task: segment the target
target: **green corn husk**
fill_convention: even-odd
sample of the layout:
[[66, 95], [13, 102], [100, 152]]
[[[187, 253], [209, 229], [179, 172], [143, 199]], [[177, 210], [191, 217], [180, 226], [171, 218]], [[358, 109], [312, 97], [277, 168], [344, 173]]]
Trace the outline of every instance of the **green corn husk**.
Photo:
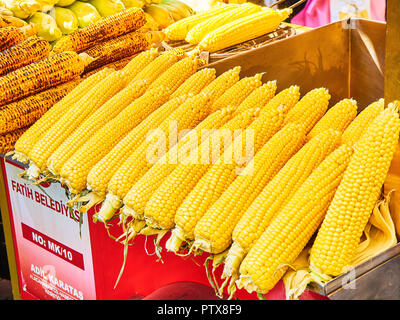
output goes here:
[[55, 5], [58, 1], [59, 0], [35, 0], [41, 4], [41, 8], [40, 11], [45, 12], [47, 12], [53, 9]]
[[70, 9], [74, 13], [78, 20], [79, 26], [80, 28], [84, 28], [90, 24], [95, 22], [101, 19], [102, 18], [100, 14], [94, 6], [88, 3], [87, 3], [80, 1], [76, 1], [70, 6], [66, 8]]
[[126, 9], [122, 1], [118, 0], [92, 0], [88, 2], [93, 5], [98, 11], [102, 17], [105, 17], [116, 14]]
[[52, 17], [54, 18], [56, 22], [58, 27], [59, 27], [63, 34], [69, 34], [73, 32], [79, 28], [79, 23], [77, 18], [73, 12], [69, 9], [61, 7], [56, 6], [52, 12], [51, 13]]
[[53, 41], [60, 39], [62, 36], [62, 32], [58, 27], [56, 21], [48, 14], [41, 12], [37, 12], [31, 16], [28, 21], [28, 22], [33, 24], [34, 25], [38, 28], [38, 32], [37, 35], [41, 37], [50, 42]]

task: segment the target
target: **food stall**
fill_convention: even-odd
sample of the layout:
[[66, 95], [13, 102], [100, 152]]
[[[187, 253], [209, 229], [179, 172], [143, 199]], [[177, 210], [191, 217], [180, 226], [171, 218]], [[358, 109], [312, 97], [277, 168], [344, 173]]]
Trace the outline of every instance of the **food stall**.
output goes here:
[[[224, 279], [226, 259], [232, 241], [221, 250], [205, 246], [203, 239], [189, 239], [175, 250], [171, 240], [181, 236], [174, 224], [180, 224], [175, 216], [172, 227], [166, 226], [166, 219], [158, 221], [155, 213], [144, 220], [133, 206], [132, 198], [116, 199], [127, 176], [139, 170], [165, 181], [136, 179], [144, 186], [158, 185], [152, 192], [158, 195], [147, 199], [145, 215], [171, 207], [170, 199], [179, 204], [175, 214], [185, 205], [190, 211], [192, 191], [181, 200], [166, 182], [176, 181], [172, 188], [180, 188], [197, 171], [200, 180], [191, 189], [198, 188], [209, 172], [231, 172], [231, 167], [210, 165], [205, 169], [197, 164], [183, 165], [180, 177], [171, 178], [177, 171], [157, 162], [148, 168], [146, 155], [149, 145], [141, 128], [170, 128], [162, 119], [175, 120], [179, 128], [195, 128], [204, 118], [193, 122], [189, 110], [207, 110], [208, 95], [200, 96], [201, 89], [226, 75], [226, 83], [232, 80], [239, 65], [241, 83], [256, 83], [256, 88], [275, 88], [276, 93], [300, 89], [300, 93], [292, 108], [298, 112], [295, 106], [306, 108], [301, 119], [310, 126], [309, 133], [328, 111], [345, 99], [353, 106], [356, 101], [358, 115], [375, 102], [383, 105], [382, 98], [388, 103], [397, 100], [398, 59], [396, 55], [398, 27], [396, 23], [399, 12], [393, 1], [388, 1], [388, 23], [351, 18], [313, 29], [304, 28], [279, 22], [270, 32], [238, 44], [234, 43], [216, 51], [200, 49], [181, 40], [170, 40], [167, 26], [165, 36], [158, 30], [147, 30], [149, 36], [144, 38], [129, 38], [136, 43], [134, 51], [120, 50], [120, 44], [116, 44], [112, 52], [122, 52], [118, 60], [125, 60], [117, 69], [122, 72], [107, 74], [111, 55], [103, 58], [103, 51], [89, 45], [95, 38], [89, 36], [78, 51], [83, 63], [81, 69], [63, 83], [76, 82], [69, 88], [63, 90], [51, 111], [66, 101], [75, 108], [72, 112], [67, 108], [58, 114], [44, 113], [28, 125], [39, 132], [37, 144], [32, 149], [41, 151], [40, 155], [23, 154], [17, 146], [1, 158], [0, 203], [15, 299], [128, 299], [136, 295], [145, 296], [166, 285], [184, 281], [190, 281], [212, 286], [218, 298], [261, 299], [317, 299], [325, 296], [331, 299], [398, 299], [400, 245], [396, 236], [396, 191], [388, 177], [396, 174], [394, 165], [389, 169], [395, 145], [391, 140], [390, 156], [380, 189], [386, 179], [385, 192], [374, 192], [375, 199], [363, 228], [362, 237], [376, 241], [376, 247], [362, 239], [368, 254], [349, 270], [327, 277], [295, 259], [309, 254], [307, 249], [316, 241], [317, 230], [329, 208], [329, 218], [333, 215], [330, 203], [336, 199], [335, 189], [331, 190], [332, 197], [319, 201], [327, 206], [318, 209], [320, 222], [308, 233], [290, 261], [282, 261], [275, 271], [283, 272], [270, 289], [261, 290], [261, 282], [246, 284], [244, 275], [252, 273], [251, 266], [239, 270], [243, 278], [242, 287], [227, 282], [234, 273]], [[271, 175], [271, 179], [282, 172], [285, 163], [290, 163], [304, 143], [294, 124], [285, 137], [285, 127], [277, 128], [274, 134], [263, 127], [253, 127], [263, 148], [257, 149], [254, 158], [261, 163], [252, 179], [245, 176], [231, 174], [232, 184], [222, 181], [226, 191], [234, 187], [243, 192], [256, 186], [256, 177]], [[136, 78], [133, 86], [118, 84], [135, 72], [140, 75], [152, 61], [144, 62], [139, 71], [131, 61], [139, 62], [160, 57], [154, 50], [175, 52], [167, 69], [151, 81], [168, 85], [186, 94], [167, 100], [171, 92]], [[217, 101], [229, 116], [231, 107], [247, 108], [244, 102], [251, 92], [241, 95], [249, 85], [232, 95], [229, 87], [222, 90], [215, 84], [213, 95], [220, 90], [229, 93]], [[89, 97], [81, 109], [70, 93], [97, 77], [108, 86], [87, 90]], [[282, 150], [294, 149], [279, 167], [267, 157], [278, 149], [278, 140], [288, 137], [292, 135]], [[307, 194], [317, 207], [317, 200], [308, 186], [315, 178], [311, 173], [309, 181], [304, 177], [297, 193], [290, 194], [290, 205], [295, 205], [300, 194]], [[272, 125], [280, 121], [262, 112], [243, 113], [252, 121], [259, 118]], [[109, 181], [106, 194], [101, 194], [95, 187], [96, 178], [106, 175]], [[57, 168], [55, 153], [67, 155], [68, 174]], [[75, 168], [84, 171], [84, 187], [71, 181]], [[309, 93], [316, 88], [330, 96], [325, 104]], [[43, 171], [38, 160], [43, 154], [54, 161]], [[240, 210], [240, 216], [258, 199], [254, 193]], [[220, 197], [206, 212], [209, 216], [228, 192], [221, 192]], [[164, 117], [171, 109], [183, 110], [178, 117]], [[52, 49], [68, 47], [69, 42], [61, 39]], [[257, 241], [255, 246], [272, 250], [267, 241]], [[228, 196], [233, 203], [241, 203], [240, 193]], [[323, 111], [314, 122], [310, 122], [318, 107]], [[259, 186], [272, 188], [269, 181], [259, 180]], [[274, 99], [265, 91], [265, 106]], [[156, 175], [156, 169], [170, 173], [164, 177]], [[124, 154], [127, 145], [134, 147], [132, 154]], [[123, 163], [112, 172], [111, 163]], [[100, 66], [86, 68], [97, 61], [103, 61]], [[349, 178], [335, 180], [339, 187]], [[81, 81], [75, 79], [76, 74], [86, 74]], [[65, 140], [65, 149], [53, 147], [56, 142], [62, 146]], [[167, 73], [175, 66], [180, 73]], [[43, 127], [33, 124], [42, 118]], [[239, 224], [231, 215], [226, 220]], [[117, 96], [129, 87], [129, 94]], [[130, 170], [119, 176], [124, 166]], [[289, 205], [281, 208], [282, 213], [290, 209]], [[274, 226], [280, 222], [276, 219], [269, 222]], [[78, 68], [74, 64], [70, 68], [72, 73]], [[263, 238], [268, 239], [268, 232], [262, 232]], [[97, 59], [91, 60], [96, 52], [100, 53]], [[255, 248], [246, 255], [256, 255]], [[330, 123], [326, 127], [340, 130]], [[165, 111], [152, 117], [165, 106]], [[223, 205], [214, 215], [224, 211]], [[276, 166], [276, 171], [266, 171]], [[177, 147], [184, 144], [177, 140]], [[322, 170], [317, 166], [312, 171]]]

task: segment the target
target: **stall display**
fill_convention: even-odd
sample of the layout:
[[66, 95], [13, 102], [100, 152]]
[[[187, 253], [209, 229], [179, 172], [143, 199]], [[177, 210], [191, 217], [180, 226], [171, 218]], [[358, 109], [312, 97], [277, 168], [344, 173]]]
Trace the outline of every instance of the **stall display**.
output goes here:
[[[51, 29], [47, 21], [42, 27], [32, 20], [45, 13], [37, 11], [30, 15], [31, 24], [20, 27], [4, 26], [0, 31], [5, 40], [0, 68], [0, 145], [1, 161], [19, 266], [19, 283], [26, 299], [70, 299], [127, 298], [135, 293], [146, 294], [163, 276], [163, 264], [142, 271], [144, 261], [165, 259], [175, 266], [185, 262], [188, 267], [183, 273], [171, 272], [163, 281], [194, 278], [213, 287], [218, 298], [265, 299], [280, 284], [284, 284], [286, 299], [299, 299], [309, 288], [327, 295], [330, 284], [355, 269], [358, 276], [370, 272], [363, 264], [384, 262], [382, 255], [396, 254], [398, 246], [395, 229], [398, 218], [392, 212], [393, 189], [397, 188], [392, 160], [397, 151], [400, 131], [399, 101], [384, 101], [380, 85], [371, 85], [354, 66], [351, 54], [364, 55], [358, 62], [368, 69], [370, 59], [379, 67], [382, 24], [356, 20], [356, 28], [348, 28], [343, 21], [307, 32], [294, 34], [282, 41], [260, 42], [246, 51], [230, 51], [231, 57], [211, 63], [204, 53], [220, 53], [276, 32], [290, 13], [292, 8], [279, 10], [250, 4], [221, 4], [203, 13], [197, 13], [178, 20], [179, 10], [170, 8], [175, 21], [164, 25], [164, 11], [172, 0], [156, 4], [122, 1], [88, 1], [103, 17], [84, 27], [72, 29], [51, 46], [41, 33]], [[370, 31], [376, 40], [375, 56], [357, 50], [357, 40]], [[151, 12], [164, 31], [143, 29]], [[137, 279], [152, 270], [159, 270], [149, 284]], [[206, 267], [195, 267], [181, 257], [201, 261]], [[357, 75], [357, 86], [342, 81], [352, 81], [351, 72]], [[285, 71], [276, 62], [284, 49], [287, 54], [280, 59]], [[289, 50], [300, 43], [308, 43], [299, 50]], [[335, 56], [327, 54], [333, 48], [340, 48]], [[152, 258], [147, 251], [150, 245], [155, 252]], [[383, 75], [378, 67], [376, 82]], [[180, 41], [187, 42], [187, 46], [175, 45]], [[136, 261], [127, 255], [133, 250]], [[37, 36], [30, 30], [40, 30]], [[359, 90], [370, 85], [371, 90]]]

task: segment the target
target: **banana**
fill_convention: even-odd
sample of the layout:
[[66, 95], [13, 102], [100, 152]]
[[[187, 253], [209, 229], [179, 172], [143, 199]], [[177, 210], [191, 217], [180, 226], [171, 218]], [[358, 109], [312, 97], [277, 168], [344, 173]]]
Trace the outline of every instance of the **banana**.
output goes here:
[[171, 13], [166, 9], [157, 4], [152, 4], [144, 8], [144, 11], [151, 15], [161, 28], [165, 28], [175, 22], [175, 21]]

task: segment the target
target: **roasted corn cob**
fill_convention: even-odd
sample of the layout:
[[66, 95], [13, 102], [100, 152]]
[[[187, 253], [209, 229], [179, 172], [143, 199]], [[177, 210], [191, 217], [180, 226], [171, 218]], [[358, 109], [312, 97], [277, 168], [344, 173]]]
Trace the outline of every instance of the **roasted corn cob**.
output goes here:
[[346, 169], [353, 151], [351, 147], [343, 145], [328, 156], [311, 174], [293, 196], [284, 208], [282, 208], [252, 248], [244, 259], [239, 270], [241, 278], [236, 282], [239, 288], [243, 287], [249, 292], [265, 293], [272, 289], [285, 272], [289, 265], [291, 265], [309, 241], [323, 219]]
[[330, 276], [336, 276], [342, 273], [351, 262], [360, 239], [374, 207], [381, 193], [381, 189], [390, 166], [399, 137], [400, 122], [397, 104], [392, 104], [379, 114], [367, 128], [356, 145], [353, 156], [346, 171], [319, 231], [310, 253], [310, 267], [317, 274], [324, 274]]
[[40, 93], [7, 105], [0, 107], [0, 135], [18, 129], [29, 126], [37, 120], [49, 109], [66, 95], [75, 87], [79, 84], [80, 78], [77, 79]]
[[53, 51], [57, 53], [64, 51], [72, 51], [81, 52], [103, 41], [111, 39], [136, 30], [145, 24], [146, 20], [143, 10], [139, 8], [130, 8], [114, 15], [109, 16], [74, 32], [59, 40], [53, 48]]
[[0, 78], [0, 105], [3, 105], [47, 89], [71, 80], [82, 73], [87, 62], [84, 58], [74, 52], [65, 52], [51, 56], [47, 58], [30, 64], [14, 71]]
[[10, 72], [37, 61], [47, 58], [51, 50], [51, 46], [47, 41], [36, 36], [33, 36], [20, 43], [10, 48], [0, 52], [0, 77]]
[[37, 30], [33, 25], [26, 25], [28, 26], [21, 27], [7, 26], [9, 27], [0, 28], [0, 51], [2, 51], [10, 48], [22, 42], [27, 38], [35, 34]]
[[2, 135], [0, 135], [0, 154], [5, 154], [13, 150], [16, 142], [19, 138], [28, 128], [29, 127], [24, 127], [11, 132], [6, 133]]

